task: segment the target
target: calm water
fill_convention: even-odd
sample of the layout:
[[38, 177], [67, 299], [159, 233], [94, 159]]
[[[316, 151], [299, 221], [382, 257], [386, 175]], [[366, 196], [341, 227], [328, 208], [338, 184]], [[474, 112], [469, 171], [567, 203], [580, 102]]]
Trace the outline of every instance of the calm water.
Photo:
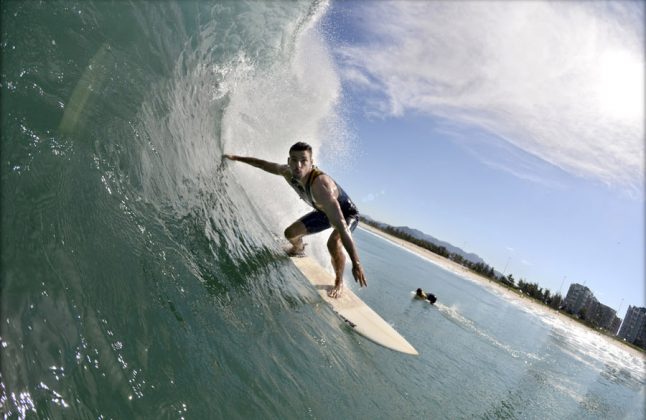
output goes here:
[[[510, 302], [483, 286], [441, 269], [430, 262], [369, 233], [360, 230], [356, 235], [370, 272], [372, 282], [369, 288], [361, 292], [363, 298], [402, 332], [421, 353], [419, 359], [411, 363], [412, 372], [404, 373], [403, 386], [414, 388], [409, 392], [414, 399], [424, 399], [422, 406], [436, 417], [445, 418], [634, 418], [645, 418], [646, 368], [643, 357], [636, 357], [621, 347], [610, 345], [590, 330], [561, 321], [556, 315], [534, 312], [521, 302]], [[409, 298], [417, 287], [431, 291], [440, 298], [435, 307]]]
[[[371, 285], [358, 293], [420, 350], [420, 357], [403, 356], [376, 346], [353, 333], [326, 307], [281, 251], [280, 234], [286, 225], [305, 210], [285, 184], [249, 168], [220, 164], [223, 151], [254, 154], [281, 161], [294, 138], [307, 138], [330, 163], [341, 160], [346, 142], [340, 84], [320, 27], [327, 2], [205, 2], [111, 2], [103, 1], [2, 2], [1, 142], [1, 340], [0, 413], [9, 418], [506, 418], [641, 418], [644, 411], [645, 363], [622, 350], [606, 346], [587, 330], [573, 331], [552, 317], [533, 313], [360, 229], [355, 234]], [[435, 307], [410, 299], [417, 286], [433, 291], [441, 299]], [[309, 248], [323, 262], [324, 237], [315, 237]]]

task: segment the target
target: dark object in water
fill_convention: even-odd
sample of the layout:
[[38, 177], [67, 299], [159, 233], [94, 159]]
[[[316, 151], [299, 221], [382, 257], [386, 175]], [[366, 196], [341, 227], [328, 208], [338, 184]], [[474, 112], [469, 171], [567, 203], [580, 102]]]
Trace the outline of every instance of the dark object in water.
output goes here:
[[430, 293], [428, 293], [427, 296], [427, 298], [431, 304], [434, 304], [437, 300], [436, 296], [434, 294]]

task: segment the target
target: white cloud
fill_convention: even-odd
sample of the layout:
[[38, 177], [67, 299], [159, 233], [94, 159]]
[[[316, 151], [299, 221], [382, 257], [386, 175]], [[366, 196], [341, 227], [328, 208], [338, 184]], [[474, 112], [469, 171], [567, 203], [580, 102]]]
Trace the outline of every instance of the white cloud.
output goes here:
[[410, 111], [441, 117], [459, 123], [480, 127], [521, 149], [570, 173], [597, 179], [607, 184], [641, 192], [644, 184], [644, 11], [642, 2], [558, 2], [514, 1], [484, 2], [398, 1], [367, 2], [356, 12], [358, 29], [365, 35], [359, 38], [367, 41], [341, 46], [337, 51], [341, 70], [347, 84], [369, 92], [367, 105], [372, 113], [388, 116], [400, 116]]

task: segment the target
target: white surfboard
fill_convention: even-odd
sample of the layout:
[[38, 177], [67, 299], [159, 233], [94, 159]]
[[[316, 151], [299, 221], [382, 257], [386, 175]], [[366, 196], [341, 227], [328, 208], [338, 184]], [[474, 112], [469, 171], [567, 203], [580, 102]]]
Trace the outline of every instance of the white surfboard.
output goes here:
[[349, 288], [345, 287], [341, 298], [331, 298], [326, 294], [334, 285], [334, 276], [326, 271], [315, 261], [311, 257], [291, 257], [296, 266], [317, 290], [322, 299], [332, 307], [333, 311], [339, 315], [353, 330], [370, 340], [384, 347], [407, 354], [418, 355], [417, 350], [389, 324], [353, 293]]

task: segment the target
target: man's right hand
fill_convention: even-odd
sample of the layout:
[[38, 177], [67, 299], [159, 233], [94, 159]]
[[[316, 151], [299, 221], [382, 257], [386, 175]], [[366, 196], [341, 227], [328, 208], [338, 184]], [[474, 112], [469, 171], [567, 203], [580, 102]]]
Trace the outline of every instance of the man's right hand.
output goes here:
[[355, 263], [357, 264], [353, 264], [352, 273], [356, 281], [359, 283], [360, 287], [367, 287], [367, 281], [365, 277], [365, 274], [362, 267], [359, 263]]

